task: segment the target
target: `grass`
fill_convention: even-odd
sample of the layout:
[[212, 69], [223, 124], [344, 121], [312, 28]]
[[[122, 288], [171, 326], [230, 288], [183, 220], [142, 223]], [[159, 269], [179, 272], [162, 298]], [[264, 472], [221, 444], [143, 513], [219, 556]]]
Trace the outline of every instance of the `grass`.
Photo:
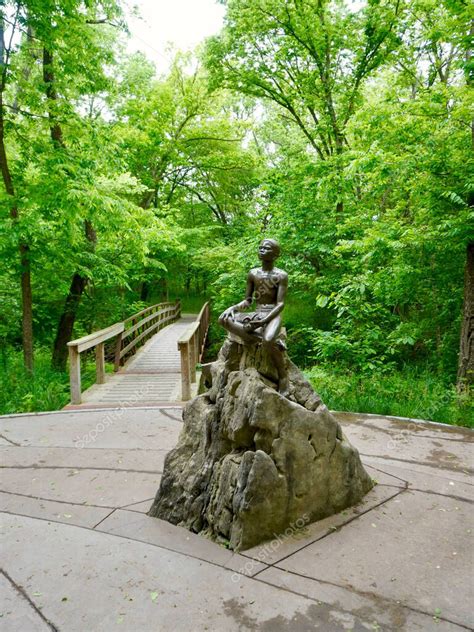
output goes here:
[[449, 385], [438, 376], [427, 370], [415, 369], [408, 366], [402, 370], [389, 373], [364, 376], [333, 367], [317, 366], [305, 372], [307, 377], [329, 408], [333, 410], [359, 412], [415, 418], [474, 428], [474, 398], [468, 395], [458, 396], [453, 385]]
[[[36, 349], [35, 354], [35, 365], [33, 375], [28, 373], [24, 370], [22, 351], [11, 348], [1, 350], [0, 359], [0, 414], [10, 414], [59, 410], [69, 403], [70, 399], [69, 388], [69, 376], [67, 372], [60, 372], [51, 368], [51, 349], [44, 348]], [[88, 361], [81, 367], [82, 391], [93, 384], [95, 380], [95, 361]]]
[[[426, 369], [417, 369], [407, 366], [402, 370], [384, 374], [376, 373], [364, 376], [333, 366], [316, 366], [304, 372], [326, 404], [334, 410], [372, 413], [422, 419], [474, 428], [474, 398], [467, 395], [459, 396], [452, 385], [447, 384], [442, 378]], [[35, 355], [35, 369], [32, 376], [24, 370], [22, 352], [11, 347], [0, 352], [0, 414], [8, 414], [59, 410], [69, 402], [69, 373], [54, 371], [50, 365], [50, 350], [46, 348], [37, 349]], [[95, 362], [91, 359], [82, 366], [82, 390], [87, 388], [95, 382]], [[191, 311], [193, 304], [185, 306]], [[107, 371], [113, 367], [107, 364]], [[193, 299], [197, 304], [201, 299]]]

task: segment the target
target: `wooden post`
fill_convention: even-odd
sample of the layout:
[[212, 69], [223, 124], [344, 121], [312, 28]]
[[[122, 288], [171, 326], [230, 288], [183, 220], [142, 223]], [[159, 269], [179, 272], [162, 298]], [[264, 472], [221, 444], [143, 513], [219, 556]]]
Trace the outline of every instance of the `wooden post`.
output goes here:
[[191, 389], [189, 353], [189, 342], [180, 342], [178, 346], [180, 351], [181, 359], [181, 368], [182, 390], [182, 401], [188, 401], [191, 397]]
[[120, 365], [120, 357], [122, 342], [122, 333], [119, 333], [116, 338], [115, 350], [114, 359], [114, 372], [115, 372], [119, 371]]
[[104, 346], [103, 342], [96, 345], [95, 349], [96, 363], [96, 383], [101, 384], [105, 383], [105, 367]]
[[69, 346], [70, 376], [70, 382], [71, 404], [81, 404], [81, 377], [80, 358], [80, 354], [75, 346]]

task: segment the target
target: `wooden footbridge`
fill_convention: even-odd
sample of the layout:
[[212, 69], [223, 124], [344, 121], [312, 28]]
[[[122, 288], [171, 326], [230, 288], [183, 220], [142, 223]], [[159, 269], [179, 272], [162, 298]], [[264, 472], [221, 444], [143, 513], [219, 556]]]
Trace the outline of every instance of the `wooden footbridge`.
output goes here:
[[[153, 305], [114, 325], [68, 343], [69, 350], [71, 403], [65, 408], [127, 407], [141, 405], [154, 405], [173, 402], [179, 403], [189, 400], [197, 390], [197, 365], [201, 360], [207, 336], [209, 321], [209, 303], [204, 304], [199, 314], [182, 314], [180, 301]], [[81, 385], [81, 353], [95, 349], [96, 383], [82, 393]], [[114, 373], [106, 373], [106, 361], [113, 362]]]

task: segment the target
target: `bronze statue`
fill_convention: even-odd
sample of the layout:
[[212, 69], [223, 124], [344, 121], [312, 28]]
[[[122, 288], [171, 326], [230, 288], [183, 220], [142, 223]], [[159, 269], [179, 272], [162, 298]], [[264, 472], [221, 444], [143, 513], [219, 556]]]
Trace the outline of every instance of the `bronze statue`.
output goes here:
[[[261, 261], [261, 267], [251, 269], [247, 279], [246, 298], [241, 302], [226, 309], [219, 318], [219, 323], [227, 330], [241, 339], [243, 343], [253, 344], [260, 343], [266, 348], [278, 372], [279, 380], [279, 391], [283, 396], [288, 396], [288, 379], [285, 355], [285, 345], [279, 336], [281, 328], [281, 313], [284, 307], [288, 284], [288, 273], [274, 266], [274, 262], [280, 254], [280, 247], [277, 241], [272, 239], [265, 239], [259, 244], [258, 255]], [[241, 313], [250, 307], [254, 296], [256, 303], [256, 312]]]

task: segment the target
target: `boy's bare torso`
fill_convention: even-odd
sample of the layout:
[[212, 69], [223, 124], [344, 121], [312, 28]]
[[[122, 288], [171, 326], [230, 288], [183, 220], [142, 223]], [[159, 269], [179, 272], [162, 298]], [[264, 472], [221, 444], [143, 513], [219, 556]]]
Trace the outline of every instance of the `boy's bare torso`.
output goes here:
[[273, 268], [270, 272], [265, 271], [260, 268], [253, 268], [249, 274], [249, 280], [253, 286], [253, 295], [255, 299], [257, 307], [264, 305], [276, 305], [278, 298], [278, 292], [281, 281], [288, 275], [284, 271], [278, 268]]

